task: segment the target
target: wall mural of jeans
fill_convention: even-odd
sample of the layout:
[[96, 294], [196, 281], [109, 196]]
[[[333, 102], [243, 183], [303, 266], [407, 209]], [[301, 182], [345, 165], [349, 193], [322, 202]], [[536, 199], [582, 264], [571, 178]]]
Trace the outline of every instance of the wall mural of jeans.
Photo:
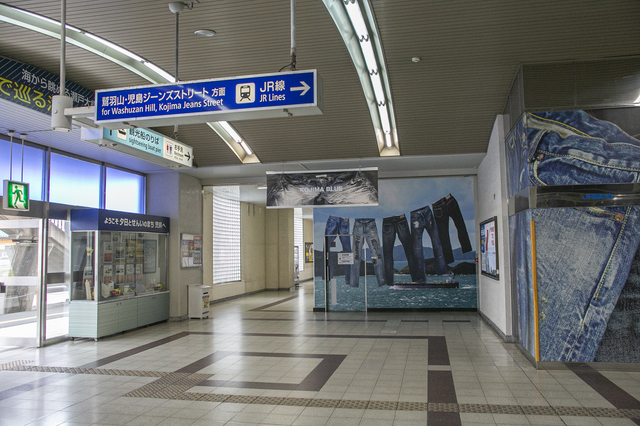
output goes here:
[[465, 223], [459, 206], [455, 198], [450, 193], [433, 204], [433, 208], [435, 220], [442, 247], [445, 263], [452, 263], [454, 260], [449, 233], [449, 218], [453, 219], [454, 224], [457, 230], [459, 240], [463, 253], [470, 252], [472, 249]]
[[412, 243], [411, 234], [405, 213], [401, 215], [387, 217], [383, 219], [383, 250], [385, 274], [385, 282], [391, 286], [394, 282], [394, 253], [393, 255], [394, 244], [397, 236], [403, 247], [405, 256], [407, 260], [410, 273], [413, 282], [417, 281], [416, 272], [419, 268], [417, 264], [418, 262], [416, 258]]
[[[640, 242], [640, 206], [600, 207], [534, 209], [528, 212], [535, 224], [540, 361], [587, 362], [596, 360], [606, 362], [640, 362], [640, 332], [636, 323], [631, 325], [638, 316], [637, 252]], [[508, 158], [510, 182], [521, 189], [527, 186], [566, 185], [631, 182], [640, 182], [640, 141], [626, 130], [637, 136], [637, 128], [622, 128], [620, 123], [598, 119], [598, 111], [575, 111], [527, 113], [522, 126], [526, 138], [507, 138], [507, 154], [518, 158]], [[521, 213], [511, 218], [512, 250], [520, 253], [514, 263], [518, 299], [520, 342], [532, 352], [531, 332], [534, 319], [529, 309], [532, 303], [532, 273], [527, 272], [530, 262], [531, 244], [527, 221]], [[616, 346], [620, 338], [625, 340], [625, 347]], [[523, 167], [520, 171], [511, 169], [518, 164]], [[611, 109], [606, 116], [616, 119]]]
[[[324, 236], [329, 233], [350, 236], [335, 238], [336, 245], [339, 240], [342, 249], [336, 246], [333, 250], [347, 252], [353, 249], [353, 263], [349, 265], [337, 265], [336, 271], [349, 270], [349, 279], [342, 281], [339, 272], [330, 297], [331, 309], [338, 310], [361, 309], [366, 296], [367, 308], [475, 308], [477, 304], [477, 290], [475, 252], [474, 198], [473, 177], [450, 178], [383, 179], [378, 182], [379, 202], [378, 206], [340, 207], [327, 207], [314, 210], [314, 235], [315, 259], [323, 259]], [[324, 262], [315, 262], [315, 307], [324, 307], [325, 299]], [[441, 227], [447, 235], [443, 238], [431, 204], [439, 208]], [[448, 246], [449, 262], [445, 260], [443, 239]], [[422, 238], [426, 230], [430, 238]], [[335, 264], [330, 263], [330, 271]], [[451, 220], [454, 226], [448, 226]]]
[[374, 268], [378, 286], [385, 285], [383, 255], [381, 248], [380, 241], [375, 219], [361, 219], [355, 219], [353, 231], [354, 237], [354, 262], [351, 269], [351, 276], [350, 287], [359, 287], [360, 281], [360, 265], [365, 241], [371, 253], [370, 258]]
[[434, 254], [436, 275], [443, 275], [447, 273], [447, 266], [445, 261], [441, 242], [432, 212], [429, 206], [425, 206], [410, 213], [412, 242], [414, 253], [414, 257], [416, 260], [416, 269], [412, 276], [413, 280], [417, 282], [426, 282], [425, 269], [425, 264], [419, 259], [424, 259], [423, 246], [423, 233], [426, 230], [430, 238]]
[[[329, 216], [326, 223], [325, 232], [325, 236], [328, 236], [327, 241], [330, 245], [338, 237], [342, 246], [342, 253], [351, 253], [351, 238], [349, 234], [350, 227], [349, 224], [349, 218], [345, 218], [334, 216]], [[329, 280], [334, 277], [337, 266], [337, 260], [336, 256], [330, 256], [329, 272], [330, 272]], [[350, 283], [350, 268], [344, 268], [345, 283]]]

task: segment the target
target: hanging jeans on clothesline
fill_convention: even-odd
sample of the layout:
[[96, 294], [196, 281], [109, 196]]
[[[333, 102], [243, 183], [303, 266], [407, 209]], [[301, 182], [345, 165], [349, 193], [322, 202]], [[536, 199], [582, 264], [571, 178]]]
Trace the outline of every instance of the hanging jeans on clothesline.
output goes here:
[[457, 232], [463, 254], [472, 250], [472, 249], [465, 223], [459, 206], [455, 198], [450, 193], [448, 195], [437, 201], [432, 206], [438, 232], [443, 251], [445, 262], [447, 264], [454, 262], [454, 258], [449, 235], [449, 218], [453, 219]]

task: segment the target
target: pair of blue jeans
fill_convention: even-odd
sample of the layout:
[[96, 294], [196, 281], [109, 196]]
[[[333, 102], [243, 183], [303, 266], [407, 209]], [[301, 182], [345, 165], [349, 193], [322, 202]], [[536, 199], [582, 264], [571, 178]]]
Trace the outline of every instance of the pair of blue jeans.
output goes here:
[[[350, 283], [351, 287], [359, 287], [360, 270], [360, 266], [362, 258], [362, 253], [365, 240], [372, 253], [371, 257], [377, 281], [379, 287], [385, 284], [383, 260], [383, 254], [381, 249], [380, 240], [375, 219], [371, 218], [362, 218], [354, 220], [354, 226], [353, 230], [354, 238], [354, 263], [351, 270]], [[366, 267], [366, 258], [365, 260], [365, 269]]]
[[412, 280], [415, 282], [426, 282], [424, 255], [423, 248], [423, 233], [426, 229], [431, 241], [436, 267], [436, 274], [443, 275], [448, 273], [438, 232], [432, 212], [429, 206], [424, 207], [410, 212], [412, 242], [416, 264], [416, 269], [412, 272]]
[[396, 237], [397, 234], [404, 249], [413, 281], [415, 281], [414, 276], [418, 267], [412, 244], [411, 234], [406, 217], [403, 213], [402, 215], [387, 217], [383, 219], [383, 230], [382, 234], [383, 242], [383, 253], [384, 261], [385, 281], [386, 285], [391, 286], [394, 282], [394, 254], [393, 254]]
[[[329, 216], [326, 223], [325, 234], [328, 246], [324, 249], [328, 252], [330, 251], [330, 245], [338, 236], [342, 245], [342, 253], [351, 253], [351, 241], [349, 233], [349, 218], [344, 218], [336, 216]], [[337, 263], [335, 257], [329, 256], [329, 279], [333, 278]], [[345, 266], [345, 283], [350, 284], [350, 268]]]
[[[635, 253], [640, 242], [640, 206], [535, 209], [519, 214], [515, 221], [520, 227], [512, 250], [528, 245], [527, 220], [535, 221], [540, 343], [540, 357], [542, 361], [593, 362], [612, 313], [627, 279]], [[583, 111], [556, 111], [526, 115], [526, 125], [527, 177], [531, 186], [640, 182], [640, 141], [630, 136], [612, 123], [595, 119]], [[531, 254], [525, 250], [518, 254], [516, 268], [517, 282], [530, 283], [532, 279], [531, 260], [520, 258]], [[519, 318], [532, 333], [533, 321], [530, 307], [519, 305]], [[518, 294], [525, 296], [523, 288]], [[527, 294], [531, 301], [534, 295]]]
[[461, 211], [456, 199], [450, 193], [448, 195], [437, 201], [432, 206], [436, 224], [445, 262], [447, 264], [454, 262], [454, 258], [449, 235], [449, 218], [453, 219], [458, 235], [458, 237], [463, 254], [472, 250], [471, 244]]

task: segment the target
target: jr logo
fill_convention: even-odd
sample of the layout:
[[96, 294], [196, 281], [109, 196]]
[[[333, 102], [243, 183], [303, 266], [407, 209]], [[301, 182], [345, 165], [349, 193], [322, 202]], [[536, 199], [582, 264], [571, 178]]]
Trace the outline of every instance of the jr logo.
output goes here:
[[613, 198], [613, 194], [586, 194], [581, 198], [584, 200], [600, 200], [609, 199]]

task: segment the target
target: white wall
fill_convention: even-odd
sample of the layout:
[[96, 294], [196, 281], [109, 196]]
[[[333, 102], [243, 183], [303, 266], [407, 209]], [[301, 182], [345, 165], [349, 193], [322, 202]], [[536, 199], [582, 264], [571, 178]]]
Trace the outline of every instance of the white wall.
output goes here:
[[187, 295], [187, 286], [191, 284], [202, 284], [202, 267], [181, 268], [181, 259], [180, 234], [186, 233], [202, 235], [202, 190], [200, 180], [194, 177], [174, 172], [151, 174], [147, 176], [147, 213], [153, 215], [166, 216], [170, 218], [170, 228], [167, 272], [170, 295], [170, 318], [175, 319], [186, 319], [188, 314]]
[[478, 168], [477, 177], [477, 200], [476, 233], [478, 241], [475, 246], [480, 247], [479, 236], [480, 236], [479, 223], [494, 216], [498, 217], [498, 237], [497, 241], [498, 253], [499, 281], [480, 274], [479, 285], [479, 311], [499, 328], [502, 333], [508, 337], [512, 335], [511, 294], [510, 265], [508, 229], [508, 216], [505, 149], [504, 145], [503, 116], [498, 116], [495, 120], [486, 155]]
[[[300, 282], [313, 279], [314, 267], [313, 261], [312, 263], [304, 263], [305, 261], [304, 245], [300, 254], [300, 262], [304, 264], [304, 270], [299, 274], [299, 280]], [[303, 219], [303, 239], [304, 243], [313, 243], [313, 219]]]

